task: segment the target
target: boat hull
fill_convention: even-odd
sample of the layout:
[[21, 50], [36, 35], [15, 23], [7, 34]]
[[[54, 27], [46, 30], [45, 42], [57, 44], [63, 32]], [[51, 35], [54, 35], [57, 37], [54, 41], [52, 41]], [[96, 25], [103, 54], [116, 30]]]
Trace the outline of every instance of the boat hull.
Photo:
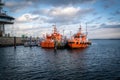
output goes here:
[[89, 46], [88, 42], [80, 43], [74, 43], [68, 42], [69, 49], [70, 48], [85, 48]]
[[40, 45], [42, 48], [54, 48], [54, 42], [41, 42]]

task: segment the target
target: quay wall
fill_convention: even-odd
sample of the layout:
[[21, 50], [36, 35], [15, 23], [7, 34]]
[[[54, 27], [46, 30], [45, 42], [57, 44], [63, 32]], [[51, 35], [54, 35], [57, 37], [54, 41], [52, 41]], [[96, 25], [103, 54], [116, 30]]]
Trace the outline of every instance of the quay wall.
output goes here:
[[[0, 37], [0, 47], [9, 46], [13, 46], [14, 44], [14, 37]], [[21, 37], [16, 37], [16, 45], [23, 45], [23, 42]]]

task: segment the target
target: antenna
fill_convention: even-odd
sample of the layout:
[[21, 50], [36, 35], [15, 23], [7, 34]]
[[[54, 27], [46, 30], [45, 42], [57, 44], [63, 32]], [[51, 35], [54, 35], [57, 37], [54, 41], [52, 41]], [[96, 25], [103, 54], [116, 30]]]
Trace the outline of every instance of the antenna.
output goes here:
[[64, 28], [63, 30], [63, 37], [64, 35]]
[[87, 22], [86, 25], [86, 38], [88, 34], [87, 29]]
[[81, 34], [81, 22], [80, 25], [79, 31]]
[[72, 31], [70, 31], [70, 36], [72, 40]]

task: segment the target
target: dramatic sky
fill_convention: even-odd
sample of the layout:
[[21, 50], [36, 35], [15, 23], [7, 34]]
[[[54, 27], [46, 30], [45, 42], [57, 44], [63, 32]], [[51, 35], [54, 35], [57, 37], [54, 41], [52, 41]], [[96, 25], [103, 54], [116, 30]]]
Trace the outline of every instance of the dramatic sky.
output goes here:
[[17, 36], [21, 36], [23, 34], [30, 36], [41, 36], [44, 34], [53, 32], [52, 31], [53, 27], [52, 25], [56, 24], [57, 27], [59, 32], [62, 33], [64, 29], [64, 34], [69, 36], [71, 31], [72, 35], [73, 34], [77, 32], [80, 25], [80, 23], [82, 27], [82, 31], [85, 32], [86, 27], [86, 23], [87, 23], [88, 31], [88, 38], [120, 38], [120, 0], [4, 0], [5, 4], [4, 10], [6, 10], [9, 15], [14, 17], [16, 18], [15, 21], [14, 25], [8, 26], [6, 28], [6, 33], [11, 33]]

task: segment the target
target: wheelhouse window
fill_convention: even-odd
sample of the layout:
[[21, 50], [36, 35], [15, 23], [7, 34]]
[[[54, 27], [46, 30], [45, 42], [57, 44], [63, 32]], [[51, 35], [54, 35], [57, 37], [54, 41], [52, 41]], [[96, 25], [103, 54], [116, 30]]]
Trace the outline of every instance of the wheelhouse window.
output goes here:
[[68, 43], [73, 44], [75, 42], [70, 42]]

